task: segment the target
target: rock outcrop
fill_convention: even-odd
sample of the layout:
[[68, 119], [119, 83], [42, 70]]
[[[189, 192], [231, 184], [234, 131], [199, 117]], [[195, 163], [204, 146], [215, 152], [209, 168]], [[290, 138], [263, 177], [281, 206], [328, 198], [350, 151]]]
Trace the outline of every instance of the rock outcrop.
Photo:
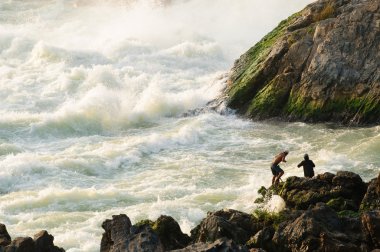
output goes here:
[[238, 211], [229, 209], [225, 209], [227, 210], [222, 210], [208, 213], [207, 217], [195, 228], [191, 232], [191, 237], [194, 242], [203, 242], [214, 241], [221, 238], [227, 238], [232, 240], [238, 244], [245, 244], [250, 238], [250, 237], [263, 228], [263, 225], [255, 220], [252, 215]]
[[102, 237], [100, 249], [100, 252], [119, 252], [123, 251], [136, 252], [148, 252], [155, 251], [159, 252], [164, 251], [163, 246], [158, 236], [152, 229], [148, 224], [132, 226], [131, 222], [128, 216], [124, 214], [112, 216], [112, 220], [107, 220], [103, 222], [102, 226], [105, 231]]
[[[133, 225], [125, 214], [114, 216], [112, 220], [106, 220], [102, 225], [105, 230], [101, 244], [101, 252], [142, 251], [203, 252], [226, 251], [248, 252], [259, 251], [299, 252], [324, 251], [352, 251], [369, 252], [380, 247], [380, 207], [376, 204], [368, 204], [378, 196], [378, 184], [379, 178], [374, 179], [368, 184], [362, 181], [359, 175], [351, 172], [341, 171], [336, 174], [328, 173], [320, 174], [313, 178], [304, 178], [290, 177], [277, 188], [261, 188], [260, 193], [265, 197], [257, 202], [266, 202], [266, 198], [270, 197], [274, 194], [280, 194], [284, 199], [288, 208], [279, 213], [270, 213], [259, 209], [250, 214], [230, 209], [226, 209], [208, 213], [205, 219], [191, 231], [191, 237], [183, 234], [177, 222], [171, 216], [161, 216], [155, 221], [143, 220]], [[363, 205], [371, 207], [358, 207]]]
[[283, 185], [279, 194], [285, 201], [288, 208], [297, 209], [305, 210], [319, 202], [324, 202], [336, 211], [342, 211], [347, 210], [354, 211], [358, 211], [363, 198], [367, 190], [367, 186], [357, 174], [345, 171], [339, 171], [336, 175], [329, 173], [321, 174], [313, 178], [293, 177], [289, 177]]
[[228, 106], [236, 110], [241, 114], [251, 118], [262, 119], [276, 117], [288, 120], [298, 120], [314, 122], [321, 121], [333, 121], [341, 123], [354, 124], [380, 123], [380, 0], [319, 0], [280, 23], [277, 27], [238, 59], [231, 70], [226, 91]]
[[65, 250], [54, 245], [54, 237], [47, 232], [48, 231], [43, 230], [38, 233], [34, 235], [34, 240], [30, 237], [18, 237], [12, 240], [6, 229], [5, 224], [0, 224], [0, 251], [3, 252], [64, 252]]

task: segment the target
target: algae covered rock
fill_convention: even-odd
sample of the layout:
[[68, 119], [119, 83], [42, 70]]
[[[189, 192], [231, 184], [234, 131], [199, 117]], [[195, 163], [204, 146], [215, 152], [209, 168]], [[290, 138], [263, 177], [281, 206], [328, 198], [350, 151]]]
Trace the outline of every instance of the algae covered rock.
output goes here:
[[241, 114], [251, 118], [264, 119], [274, 117], [279, 117], [286, 120], [321, 121], [330, 121], [359, 124], [380, 123], [380, 35], [380, 0], [320, 0], [308, 6], [303, 10], [283, 21], [271, 32], [239, 58], [235, 63], [230, 73], [226, 92], [228, 106], [236, 110]]
[[366, 184], [362, 180], [359, 175], [351, 172], [340, 171], [335, 175], [328, 173], [320, 175], [313, 178], [289, 177], [284, 184], [279, 194], [285, 201], [287, 206], [292, 209], [300, 209], [304, 210], [308, 209], [310, 205], [314, 205], [319, 202], [322, 202], [326, 203], [336, 211], [342, 211], [346, 210], [357, 211], [366, 192], [367, 188]]

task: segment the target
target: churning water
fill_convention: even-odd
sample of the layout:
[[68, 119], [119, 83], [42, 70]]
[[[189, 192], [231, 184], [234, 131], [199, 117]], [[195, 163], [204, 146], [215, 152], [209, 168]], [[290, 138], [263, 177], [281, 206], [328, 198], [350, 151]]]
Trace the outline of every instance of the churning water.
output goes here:
[[271, 180], [270, 163], [273, 156], [283, 149], [290, 149], [289, 162], [283, 166], [286, 176], [304, 174], [296, 166], [306, 151], [317, 165], [316, 172], [350, 170], [358, 173], [366, 180], [376, 176], [380, 166], [380, 127], [346, 129], [325, 125], [310, 125], [302, 123], [267, 123], [244, 120], [232, 115], [225, 116], [214, 112], [187, 113], [192, 110], [203, 107], [211, 100], [219, 95], [224, 86], [225, 75], [235, 59], [275, 26], [279, 21], [305, 6], [310, 0], [287, 1], [279, 0], [212, 0], [145, 1], [41, 0], [1, 0], [0, 8], [0, 221], [6, 225], [12, 237], [19, 235], [32, 235], [42, 229], [46, 229], [55, 236], [55, 243], [69, 251], [98, 251], [102, 231], [101, 222], [113, 214], [126, 213], [134, 222], [146, 218], [155, 219], [162, 214], [172, 215], [187, 233], [211, 210], [233, 208], [249, 212], [255, 208], [254, 200], [261, 185], [269, 185]]

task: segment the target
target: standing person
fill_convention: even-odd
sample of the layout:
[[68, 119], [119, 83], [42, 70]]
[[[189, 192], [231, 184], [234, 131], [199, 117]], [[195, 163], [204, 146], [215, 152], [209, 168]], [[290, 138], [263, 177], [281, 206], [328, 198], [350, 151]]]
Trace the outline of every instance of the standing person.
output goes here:
[[286, 162], [285, 157], [288, 155], [289, 151], [284, 151], [275, 156], [271, 166], [271, 170], [273, 175], [272, 180], [272, 185], [277, 185], [281, 177], [284, 173], [284, 171], [280, 168], [279, 163], [282, 162]]
[[311, 159], [310, 161], [308, 154], [305, 154], [304, 156], [304, 160], [299, 164], [296, 166], [299, 167], [303, 166], [304, 174], [305, 177], [312, 178], [314, 176], [314, 172], [313, 167], [314, 169], [315, 165]]

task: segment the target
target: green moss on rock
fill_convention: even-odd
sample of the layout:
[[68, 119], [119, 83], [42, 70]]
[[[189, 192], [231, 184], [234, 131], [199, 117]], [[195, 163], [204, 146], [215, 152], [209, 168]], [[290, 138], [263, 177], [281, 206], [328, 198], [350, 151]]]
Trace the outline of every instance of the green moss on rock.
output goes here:
[[228, 92], [229, 97], [229, 105], [233, 107], [236, 106], [247, 103], [251, 97], [251, 93], [257, 88], [251, 83], [257, 83], [260, 79], [260, 71], [263, 69], [260, 65], [266, 58], [270, 52], [271, 48], [274, 44], [280, 37], [284, 35], [286, 28], [296, 20], [300, 13], [296, 13], [287, 19], [282, 21], [273, 31], [268, 34], [254, 46], [250, 49], [242, 57], [235, 68], [235, 72], [232, 77], [233, 86], [231, 86]]

